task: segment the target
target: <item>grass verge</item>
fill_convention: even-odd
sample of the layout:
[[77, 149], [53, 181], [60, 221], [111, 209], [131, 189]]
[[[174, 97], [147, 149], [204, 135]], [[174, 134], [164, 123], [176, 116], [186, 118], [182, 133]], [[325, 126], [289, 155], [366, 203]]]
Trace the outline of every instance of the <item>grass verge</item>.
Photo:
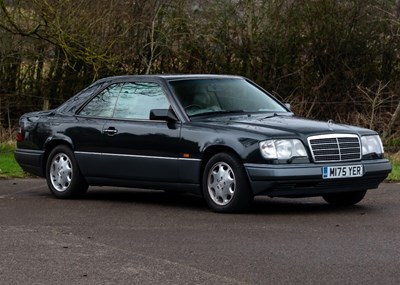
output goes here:
[[16, 178], [20, 178], [29, 177], [29, 175], [24, 172], [20, 167], [15, 160], [14, 156], [15, 144], [13, 143], [3, 143], [5, 144], [0, 144], [0, 179]]
[[400, 152], [398, 152], [398, 153], [390, 155], [388, 155], [388, 159], [390, 160], [392, 167], [392, 171], [389, 175], [387, 179], [389, 181], [396, 182], [400, 181]]
[[[29, 177], [29, 174], [25, 173], [19, 166], [15, 160], [14, 155], [15, 143], [0, 143], [0, 179], [16, 178], [20, 178]], [[396, 182], [400, 181], [400, 152], [393, 154], [386, 155], [390, 161], [392, 165], [392, 171], [388, 176], [387, 180], [391, 182]]]

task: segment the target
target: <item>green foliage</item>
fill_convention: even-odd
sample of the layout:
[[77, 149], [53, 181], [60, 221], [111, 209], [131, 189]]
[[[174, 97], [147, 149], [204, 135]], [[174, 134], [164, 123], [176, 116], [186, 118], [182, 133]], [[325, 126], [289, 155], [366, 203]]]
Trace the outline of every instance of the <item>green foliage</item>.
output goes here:
[[385, 146], [389, 147], [396, 148], [400, 149], [400, 138], [391, 138], [387, 139], [384, 143]]
[[17, 163], [14, 158], [14, 154], [15, 146], [14, 144], [0, 144], [0, 179], [3, 178], [20, 178], [28, 176], [22, 171], [22, 170]]
[[388, 179], [390, 181], [400, 181], [400, 158], [396, 157], [398, 158], [391, 157], [390, 160], [390, 161], [392, 165], [392, 172], [389, 174]]
[[380, 0], [360, 0], [348, 1], [326, 0], [241, 0], [237, 1], [227, 0], [150, 0], [146, 1], [104, 0], [58, 0], [50, 1], [30, 0], [10, 1], [0, 0], [0, 127], [10, 123], [13, 127], [20, 114], [28, 111], [57, 106], [95, 79], [106, 75], [156, 73], [217, 73], [240, 74], [254, 80], [284, 101], [290, 101], [295, 113], [303, 116], [325, 120], [329, 119], [373, 128], [390, 136], [400, 136], [394, 112], [400, 100], [400, 20], [394, 1]]

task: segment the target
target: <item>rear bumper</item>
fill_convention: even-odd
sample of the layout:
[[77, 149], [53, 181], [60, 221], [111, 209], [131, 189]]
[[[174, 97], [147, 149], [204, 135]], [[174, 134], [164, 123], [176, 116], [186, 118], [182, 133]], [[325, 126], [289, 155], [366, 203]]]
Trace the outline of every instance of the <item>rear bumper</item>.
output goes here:
[[362, 164], [364, 168], [364, 174], [362, 177], [331, 179], [322, 179], [322, 168], [326, 165], [318, 164], [297, 164], [275, 165], [245, 164], [245, 168], [247, 172], [254, 195], [267, 195], [273, 197], [303, 197], [318, 196], [329, 193], [354, 191], [372, 189], [377, 188], [380, 183], [384, 180], [391, 171], [391, 166], [388, 160], [384, 159], [358, 162], [329, 164], [329, 166], [343, 166], [347, 165]]
[[16, 160], [22, 169], [27, 172], [37, 176], [44, 177], [43, 162], [44, 151], [33, 150], [23, 149], [16, 149], [16, 150], [14, 154]]

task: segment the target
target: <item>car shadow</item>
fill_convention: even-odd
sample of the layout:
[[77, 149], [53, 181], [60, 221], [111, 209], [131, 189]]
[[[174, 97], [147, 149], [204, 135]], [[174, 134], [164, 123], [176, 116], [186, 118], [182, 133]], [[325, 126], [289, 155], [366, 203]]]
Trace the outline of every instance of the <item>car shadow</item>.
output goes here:
[[278, 198], [260, 197], [256, 197], [249, 212], [251, 214], [272, 214], [287, 215], [302, 214], [300, 215], [309, 214], [320, 214], [341, 213], [339, 214], [348, 213], [357, 213], [363, 216], [368, 211], [372, 210], [370, 206], [364, 205], [361, 201], [359, 205], [345, 206], [334, 206], [327, 203], [319, 197], [307, 198]]
[[[159, 207], [171, 207], [198, 211], [211, 212], [202, 197], [187, 193], [163, 192], [165, 191], [122, 188], [104, 187], [96, 187], [89, 190], [85, 196], [80, 199], [84, 200], [123, 203], [134, 203]], [[275, 215], [294, 215], [298, 214], [305, 215], [305, 214], [354, 213], [364, 215], [366, 211], [370, 212], [372, 208], [362, 202], [358, 205], [341, 207], [329, 205], [320, 198], [295, 198], [297, 199], [281, 198], [256, 197], [253, 202], [251, 208], [243, 214], [250, 215], [258, 215], [262, 214]]]
[[188, 209], [192, 209], [198, 211], [208, 211], [208, 208], [205, 202], [201, 197], [187, 193], [166, 192], [161, 190], [151, 190], [133, 189], [105, 187], [97, 187], [89, 190], [81, 199], [95, 201], [113, 202], [122, 203], [134, 203], [148, 205], [167, 207], [176, 207]]

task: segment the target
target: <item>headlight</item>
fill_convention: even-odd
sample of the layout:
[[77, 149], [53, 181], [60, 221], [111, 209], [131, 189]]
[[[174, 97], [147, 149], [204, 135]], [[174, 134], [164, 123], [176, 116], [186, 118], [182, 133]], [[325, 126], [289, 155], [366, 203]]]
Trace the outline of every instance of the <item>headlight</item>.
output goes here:
[[280, 140], [269, 140], [261, 142], [259, 145], [262, 156], [267, 159], [289, 159], [293, 157], [307, 157], [307, 153], [301, 141], [297, 139], [284, 139]]
[[363, 136], [361, 137], [362, 149], [362, 155], [365, 155], [373, 153], [379, 154], [383, 154], [384, 150], [383, 149], [382, 143], [380, 137], [377, 135], [372, 135], [368, 136]]

